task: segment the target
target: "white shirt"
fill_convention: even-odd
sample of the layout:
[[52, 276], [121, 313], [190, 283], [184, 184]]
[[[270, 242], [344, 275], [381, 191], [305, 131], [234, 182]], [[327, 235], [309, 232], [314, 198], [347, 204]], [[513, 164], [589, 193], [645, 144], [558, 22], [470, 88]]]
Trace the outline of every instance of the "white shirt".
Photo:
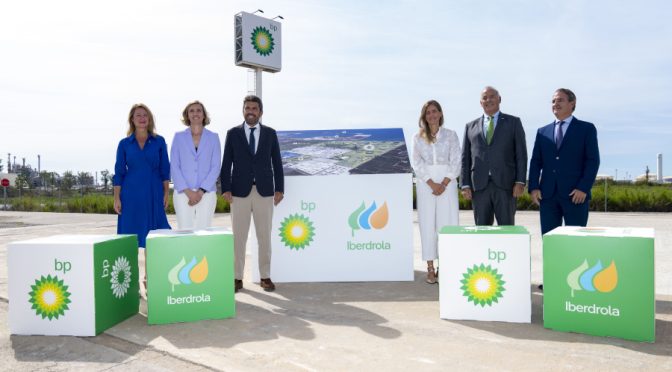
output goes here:
[[[416, 177], [426, 183], [431, 177], [427, 166], [436, 165], [446, 165], [448, 170], [444, 176], [454, 180], [460, 175], [461, 159], [461, 150], [457, 134], [453, 131], [442, 126], [437, 133], [436, 143], [429, 143], [417, 133], [414, 135], [414, 143], [412, 155], [412, 166], [415, 172]], [[441, 182], [442, 180], [432, 180], [435, 182]]]
[[251, 128], [255, 128], [254, 135], [255, 143], [254, 147], [255, 149], [255, 153], [256, 153], [258, 146], [260, 134], [260, 130], [261, 124], [259, 123], [255, 124], [253, 127], [248, 124], [245, 122], [244, 126], [246, 137], [249, 145], [249, 141], [251, 130]]

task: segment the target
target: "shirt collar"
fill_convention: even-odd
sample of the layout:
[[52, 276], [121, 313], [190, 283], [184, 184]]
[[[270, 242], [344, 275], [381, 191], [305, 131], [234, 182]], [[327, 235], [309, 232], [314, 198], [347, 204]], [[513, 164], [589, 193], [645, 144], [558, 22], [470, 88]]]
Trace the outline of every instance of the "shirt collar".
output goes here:
[[[493, 122], [496, 123], [497, 123], [499, 115], [500, 115], [500, 111], [498, 111], [492, 116], [493, 118]], [[490, 116], [485, 113], [483, 115], [484, 123], [487, 123], [489, 117]]]
[[571, 115], [565, 119], [559, 120], [556, 119], [554, 123], [557, 124], [561, 123], [559, 122], [564, 122], [564, 124], [569, 124], [573, 119], [574, 118], [573, 115]]

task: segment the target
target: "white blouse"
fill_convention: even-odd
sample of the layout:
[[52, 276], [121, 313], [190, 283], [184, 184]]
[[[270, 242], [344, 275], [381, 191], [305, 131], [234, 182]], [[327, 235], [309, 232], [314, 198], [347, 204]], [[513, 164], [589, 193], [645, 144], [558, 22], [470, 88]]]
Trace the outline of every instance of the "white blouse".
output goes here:
[[[439, 129], [435, 143], [428, 143], [425, 139], [421, 137], [419, 132], [415, 134], [412, 158], [412, 166], [418, 179], [426, 182], [432, 177], [427, 166], [436, 165], [443, 165], [447, 166], [447, 172], [444, 177], [449, 177], [453, 182], [460, 175], [461, 159], [461, 151], [458, 137], [455, 131], [446, 128], [442, 126]], [[441, 179], [432, 181], [441, 183]]]

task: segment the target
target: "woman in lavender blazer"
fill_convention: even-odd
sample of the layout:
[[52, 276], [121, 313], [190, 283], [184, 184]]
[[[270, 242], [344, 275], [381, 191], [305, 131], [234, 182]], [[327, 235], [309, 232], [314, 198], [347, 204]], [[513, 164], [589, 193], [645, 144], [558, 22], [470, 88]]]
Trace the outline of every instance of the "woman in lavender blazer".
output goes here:
[[188, 128], [175, 134], [171, 148], [171, 174], [174, 187], [173, 200], [179, 229], [202, 229], [210, 226], [217, 202], [217, 194], [216, 183], [221, 167], [221, 147], [218, 134], [204, 128], [210, 123], [210, 119], [204, 106], [200, 101], [195, 101], [188, 104], [182, 112], [182, 121]]

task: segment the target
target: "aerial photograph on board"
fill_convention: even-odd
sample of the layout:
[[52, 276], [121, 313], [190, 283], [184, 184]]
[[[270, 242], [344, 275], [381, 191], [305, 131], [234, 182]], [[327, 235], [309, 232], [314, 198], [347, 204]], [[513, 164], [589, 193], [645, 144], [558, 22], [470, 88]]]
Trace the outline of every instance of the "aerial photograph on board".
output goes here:
[[307, 130], [299, 131], [279, 131], [278, 134], [285, 175], [291, 176], [298, 175], [333, 175], [356, 174], [388, 174], [411, 173], [411, 168], [402, 128], [383, 128], [376, 129]]

